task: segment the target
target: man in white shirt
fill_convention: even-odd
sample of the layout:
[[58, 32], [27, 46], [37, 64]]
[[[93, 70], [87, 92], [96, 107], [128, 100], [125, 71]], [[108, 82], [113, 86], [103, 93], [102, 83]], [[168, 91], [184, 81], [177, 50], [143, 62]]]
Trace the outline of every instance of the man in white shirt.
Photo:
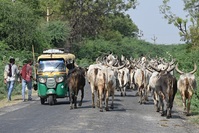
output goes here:
[[10, 63], [5, 66], [4, 73], [4, 82], [7, 86], [8, 94], [8, 101], [11, 101], [11, 96], [14, 86], [14, 84], [16, 80], [17, 76], [19, 73], [20, 72], [17, 66], [16, 64], [15, 66], [15, 60], [14, 58], [10, 58], [10, 62], [9, 60]]

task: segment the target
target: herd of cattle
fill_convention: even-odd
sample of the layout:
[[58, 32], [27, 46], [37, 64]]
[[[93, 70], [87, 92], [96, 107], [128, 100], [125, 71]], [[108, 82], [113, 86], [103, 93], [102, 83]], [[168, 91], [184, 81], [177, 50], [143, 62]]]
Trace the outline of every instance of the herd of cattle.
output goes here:
[[[122, 55], [119, 59], [117, 55], [110, 54], [105, 56], [96, 58], [96, 63], [89, 66], [86, 70], [80, 67], [76, 67], [71, 73], [68, 79], [68, 83], [70, 91], [70, 105], [71, 109], [76, 107], [78, 91], [81, 90], [82, 93], [81, 98], [79, 105], [81, 106], [84, 95], [84, 89], [86, 78], [90, 86], [92, 94], [92, 107], [95, 108], [95, 106], [99, 107], [100, 111], [103, 111], [103, 107], [105, 103], [105, 110], [108, 111], [109, 109], [109, 97], [112, 97], [110, 109], [114, 109], [114, 94], [115, 90], [121, 91], [121, 96], [126, 96], [126, 89], [129, 87], [137, 90], [137, 94], [139, 97], [139, 103], [143, 104], [147, 102], [149, 94], [150, 93], [153, 99], [156, 111], [161, 113], [162, 116], [166, 115], [167, 118], [172, 118], [171, 114], [173, 103], [177, 90], [180, 92], [182, 99], [184, 109], [187, 115], [190, 115], [190, 109], [191, 99], [193, 94], [196, 89], [196, 80], [194, 74], [198, 68], [195, 63], [192, 72], [184, 72], [178, 68], [178, 65], [174, 59], [168, 61], [162, 58], [152, 59], [147, 59], [146, 57], [142, 57], [137, 60], [132, 58], [128, 59], [123, 56]], [[178, 81], [173, 73], [175, 69], [180, 75]], [[166, 103], [166, 109], [164, 109], [164, 103]]]

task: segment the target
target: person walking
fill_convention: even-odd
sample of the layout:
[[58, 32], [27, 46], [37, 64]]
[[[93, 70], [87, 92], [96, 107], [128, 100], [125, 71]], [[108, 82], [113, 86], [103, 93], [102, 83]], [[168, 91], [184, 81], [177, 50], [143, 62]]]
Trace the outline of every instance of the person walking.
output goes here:
[[9, 64], [6, 65], [4, 71], [4, 82], [6, 85], [8, 93], [8, 101], [11, 101], [11, 97], [14, 86], [16, 79], [19, 74], [20, 71], [19, 70], [17, 66], [16, 64], [15, 66], [15, 60], [12, 56], [9, 61]]
[[25, 96], [25, 91], [27, 86], [28, 90], [28, 101], [31, 101], [32, 99], [31, 94], [32, 96], [32, 78], [33, 80], [32, 73], [32, 67], [31, 67], [33, 63], [33, 61], [31, 60], [29, 60], [28, 63], [23, 66], [21, 71], [22, 83], [22, 98], [24, 102], [26, 101]]

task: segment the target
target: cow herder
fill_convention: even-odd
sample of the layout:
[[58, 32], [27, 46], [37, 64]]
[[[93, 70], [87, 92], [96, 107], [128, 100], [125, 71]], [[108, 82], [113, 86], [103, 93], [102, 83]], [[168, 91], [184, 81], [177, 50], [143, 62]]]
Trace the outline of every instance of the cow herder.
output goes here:
[[6, 85], [8, 93], [8, 101], [11, 101], [11, 97], [14, 86], [17, 76], [19, 73], [20, 72], [17, 66], [16, 64], [15, 66], [15, 60], [12, 56], [9, 61], [9, 64], [6, 65], [4, 71], [4, 82]]

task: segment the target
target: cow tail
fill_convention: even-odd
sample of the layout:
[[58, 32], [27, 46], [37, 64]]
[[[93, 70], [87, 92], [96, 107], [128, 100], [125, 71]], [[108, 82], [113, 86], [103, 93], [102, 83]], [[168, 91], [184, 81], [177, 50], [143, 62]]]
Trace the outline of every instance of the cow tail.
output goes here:
[[98, 69], [96, 67], [94, 70], [94, 75], [95, 79], [94, 77], [94, 83], [96, 83], [96, 78], [98, 73]]
[[186, 91], [188, 91], [189, 86], [189, 82], [188, 78], [185, 78]]
[[107, 88], [106, 77], [105, 73], [103, 73], [104, 86], [106, 88]]
[[144, 84], [145, 80], [144, 76], [144, 72], [145, 71], [141, 70], [142, 74], [142, 86]]
[[172, 102], [174, 100], [175, 96], [175, 95], [177, 92], [177, 81], [175, 77], [173, 80], [173, 97]]
[[122, 75], [121, 82], [123, 86], [124, 84], [124, 71], [122, 71]]
[[135, 74], [135, 72], [133, 72], [133, 74], [132, 81], [134, 85], [135, 83], [135, 78], [134, 80]]

